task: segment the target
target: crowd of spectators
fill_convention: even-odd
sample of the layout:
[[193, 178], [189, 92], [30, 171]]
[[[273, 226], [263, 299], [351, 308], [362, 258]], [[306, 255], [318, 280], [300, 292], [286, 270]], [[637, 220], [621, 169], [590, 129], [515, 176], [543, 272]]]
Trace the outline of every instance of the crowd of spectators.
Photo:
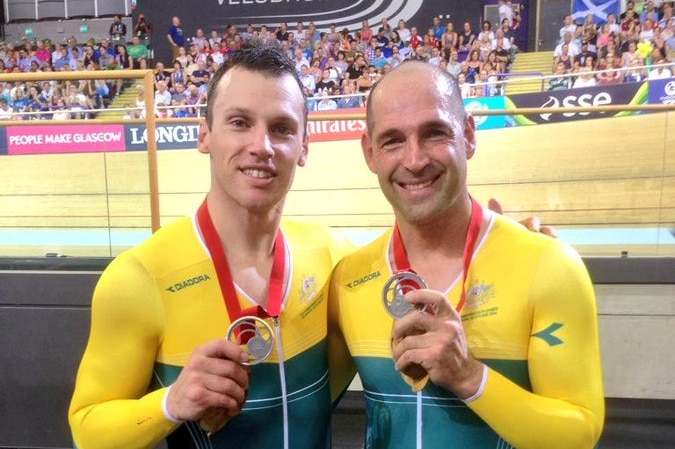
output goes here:
[[[148, 62], [149, 52], [144, 35], [136, 32], [129, 42], [126, 37], [126, 28], [120, 16], [115, 16], [110, 27], [110, 36], [97, 42], [93, 38], [81, 44], [75, 37], [68, 38], [66, 42], [52, 42], [48, 39], [23, 39], [19, 42], [0, 42], [0, 73], [60, 72], [69, 71], [111, 71], [121, 69], [134, 69], [149, 68]], [[97, 111], [106, 108], [116, 96], [119, 96], [128, 84], [111, 76], [111, 78], [98, 80], [27, 82], [4, 83], [0, 95], [0, 119], [25, 120], [83, 118], [93, 118]]]
[[626, 10], [619, 15], [609, 14], [606, 22], [599, 24], [595, 23], [594, 14], [589, 14], [582, 23], [575, 23], [570, 15], [564, 17], [564, 24], [560, 29], [560, 39], [554, 51], [553, 70], [554, 74], [549, 80], [549, 90], [555, 90], [630, 82], [640, 82], [646, 79], [660, 79], [673, 77], [673, 56], [675, 52], [675, 22], [673, 2], [659, 2], [658, 7], [653, 0], [645, 2], [641, 11], [637, 11], [633, 1], [627, 1]]
[[[470, 88], [462, 90], [468, 96], [498, 95], [502, 93], [499, 81], [509, 69], [517, 52], [513, 28], [519, 24], [519, 12], [512, 7], [510, 1], [503, 0], [500, 5], [500, 24], [493, 25], [486, 21], [479, 33], [475, 32], [470, 22], [463, 23], [461, 31], [456, 31], [453, 22], [442, 23], [439, 17], [433, 17], [426, 26], [410, 26], [402, 19], [393, 27], [385, 18], [372, 27], [368, 20], [363, 20], [360, 28], [355, 30], [339, 29], [333, 24], [325, 31], [319, 30], [313, 22], [306, 24], [299, 22], [292, 30], [283, 22], [273, 29], [265, 25], [257, 26], [251, 23], [241, 32], [232, 24], [222, 33], [215, 29], [207, 32], [202, 28], [197, 28], [193, 37], [181, 36], [181, 18], [173, 17], [167, 35], [174, 57], [169, 75], [164, 68], [164, 62], [157, 62], [156, 80], [166, 82], [168, 91], [172, 94], [170, 106], [166, 95], [154, 95], [158, 116], [172, 116], [177, 111], [187, 111], [188, 116], [199, 114], [200, 108], [186, 103], [183, 92], [195, 86], [203, 96], [209, 76], [237, 49], [246, 44], [279, 45], [294, 62], [308, 98], [308, 109], [313, 110], [329, 110], [362, 106], [368, 93], [375, 83], [392, 69], [406, 60], [421, 60], [441, 67], [465, 82]], [[206, 102], [203, 97], [198, 104]]]
[[[179, 16], [173, 17], [166, 38], [172, 47], [172, 60], [150, 63], [152, 52], [148, 45], [152, 27], [143, 14], [139, 15], [129, 36], [121, 17], [115, 15], [110, 26], [109, 37], [97, 42], [93, 39], [81, 44], [73, 36], [63, 43], [40, 40], [0, 43], [0, 73], [135, 69], [154, 68], [154, 101], [157, 117], [193, 117], [202, 115], [206, 102], [206, 87], [211, 76], [233, 51], [247, 44], [279, 45], [294, 62], [307, 96], [310, 111], [362, 107], [370, 89], [392, 69], [407, 60], [421, 60], [441, 67], [456, 77], [464, 98], [503, 95], [503, 81], [518, 52], [514, 31], [520, 27], [519, 9], [508, 0], [499, 0], [499, 23], [483, 22], [477, 31], [469, 21], [456, 28], [453, 22], [434, 17], [427, 24], [411, 25], [400, 19], [394, 27], [385, 18], [374, 26], [364, 19], [359, 30], [337, 29], [334, 24], [321, 32], [314, 23], [298, 23], [292, 30], [283, 22], [274, 28], [250, 24], [242, 30], [231, 24], [223, 32], [198, 28], [192, 37], [185, 37]], [[554, 52], [554, 74], [549, 80], [550, 90], [670, 77], [674, 74], [668, 65], [675, 50], [675, 22], [672, 2], [647, 2], [640, 13], [631, 0], [620, 17], [610, 14], [606, 23], [598, 26], [590, 14], [583, 23], [574, 23], [571, 16], [567, 16], [560, 31], [560, 41]], [[127, 86], [121, 79], [111, 80], [27, 82], [3, 83], [0, 98], [0, 119], [90, 118], [113, 101]], [[138, 90], [135, 103], [124, 104], [127, 118], [145, 118], [145, 92]]]

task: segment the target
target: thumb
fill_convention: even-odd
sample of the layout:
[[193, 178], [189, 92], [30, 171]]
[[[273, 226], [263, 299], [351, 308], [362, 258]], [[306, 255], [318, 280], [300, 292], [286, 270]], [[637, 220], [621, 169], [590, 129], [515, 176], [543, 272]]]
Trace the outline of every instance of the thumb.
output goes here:
[[501, 215], [503, 212], [502, 208], [500, 204], [496, 199], [492, 198], [490, 198], [488, 202], [488, 209]]

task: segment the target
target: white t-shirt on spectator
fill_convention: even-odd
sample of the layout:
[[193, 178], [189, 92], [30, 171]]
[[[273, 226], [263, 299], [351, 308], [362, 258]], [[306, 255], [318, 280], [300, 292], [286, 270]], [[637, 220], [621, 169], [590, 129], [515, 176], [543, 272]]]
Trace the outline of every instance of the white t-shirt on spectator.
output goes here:
[[510, 26], [513, 22], [513, 10], [511, 6], [507, 4], [501, 4], [498, 9], [499, 13], [500, 21], [500, 25], [504, 19], [508, 19], [508, 22]]
[[[505, 37], [503, 39], [502, 37], [503, 47], [505, 50], [509, 50], [511, 47], [511, 43], [509, 39]], [[494, 50], [497, 48], [497, 40], [496, 38], [491, 41], [491, 49]]]
[[654, 69], [653, 69], [649, 72], [648, 77], [649, 80], [664, 79], [666, 79], [672, 77], [673, 75], [670, 68], [666, 67], [659, 67]]
[[574, 35], [576, 31], [577, 26], [574, 24], [570, 24], [572, 25], [563, 26], [560, 30], [560, 41], [558, 42], [563, 42], [564, 38], [567, 33], [572, 33], [572, 35]]

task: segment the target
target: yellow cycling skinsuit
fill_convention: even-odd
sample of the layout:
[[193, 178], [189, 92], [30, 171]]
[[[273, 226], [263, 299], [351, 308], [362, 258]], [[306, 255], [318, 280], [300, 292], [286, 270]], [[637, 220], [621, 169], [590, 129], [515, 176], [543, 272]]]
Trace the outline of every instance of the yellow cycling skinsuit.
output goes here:
[[[362, 381], [367, 405], [368, 423], [365, 445], [366, 449], [415, 448], [505, 449], [513, 447], [521, 449], [593, 448], [598, 440], [604, 423], [604, 403], [594, 290], [585, 267], [576, 253], [558, 240], [535, 233], [504, 217], [490, 213], [486, 232], [477, 244], [466, 282], [467, 298], [461, 314], [471, 353], [488, 367], [481, 394], [466, 403], [449, 392], [430, 383], [418, 397], [395, 369], [391, 357], [390, 340], [393, 320], [383, 308], [382, 287], [392, 274], [390, 258], [391, 231], [343, 259], [335, 270], [331, 284], [331, 308], [340, 309], [328, 316], [339, 318], [328, 326], [339, 326]], [[456, 306], [461, 295], [462, 276], [446, 292], [447, 299]]]
[[[252, 367], [248, 397], [242, 413], [228, 422], [222, 430], [208, 437], [195, 422], [175, 423], [165, 417], [162, 406], [166, 389], [176, 378], [195, 347], [212, 340], [225, 337], [230, 322], [212, 260], [197, 229], [195, 219], [185, 217], [161, 229], [143, 244], [118, 256], [103, 273], [94, 293], [90, 339], [82, 360], [69, 413], [69, 419], [75, 444], [82, 449], [152, 447], [166, 437], [170, 448], [282, 448], [286, 437], [288, 447], [312, 449], [329, 447], [331, 402], [328, 385], [327, 358], [327, 292], [332, 268], [342, 255], [342, 249], [321, 227], [283, 222], [281, 227], [287, 246], [287, 264], [292, 276], [283, 298], [283, 306], [278, 325], [281, 338], [282, 357], [276, 344], [270, 360]], [[238, 298], [243, 308], [253, 305], [239, 289]]]

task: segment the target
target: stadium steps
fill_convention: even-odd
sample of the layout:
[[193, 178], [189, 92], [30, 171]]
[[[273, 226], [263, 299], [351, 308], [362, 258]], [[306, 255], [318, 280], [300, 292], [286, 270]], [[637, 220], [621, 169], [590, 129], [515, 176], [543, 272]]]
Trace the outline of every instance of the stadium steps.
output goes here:
[[518, 53], [512, 66], [510, 72], [514, 75], [507, 78], [508, 82], [505, 91], [507, 95], [535, 92], [540, 92], [542, 89], [541, 75], [552, 75], [553, 51], [546, 52], [534, 52]]
[[111, 103], [107, 105], [108, 110], [104, 110], [98, 114], [97, 118], [122, 118], [125, 113], [124, 109], [130, 105], [135, 106], [139, 86], [143, 86], [143, 79], [133, 79], [135, 80], [130, 80], [131, 84], [123, 89], [121, 95], [114, 97]]

